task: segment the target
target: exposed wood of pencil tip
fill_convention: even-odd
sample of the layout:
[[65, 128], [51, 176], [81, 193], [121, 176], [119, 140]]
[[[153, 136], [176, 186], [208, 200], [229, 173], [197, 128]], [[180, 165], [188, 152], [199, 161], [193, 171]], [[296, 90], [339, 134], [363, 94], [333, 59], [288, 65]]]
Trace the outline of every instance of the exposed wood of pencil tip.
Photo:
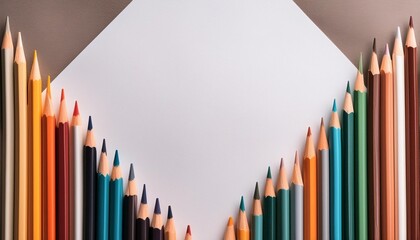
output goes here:
[[363, 60], [362, 53], [360, 53], [359, 64], [359, 69], [358, 69], [356, 78], [355, 83], [354, 90], [357, 91], [362, 92], [366, 92], [367, 90], [367, 89], [364, 82], [363, 69]]
[[76, 100], [75, 102], [72, 118], [71, 122], [71, 126], [81, 126], [82, 124], [82, 122], [79, 110], [78, 103]]
[[409, 26], [410, 26], [408, 30], [406, 40], [406, 44], [404, 44], [408, 47], [416, 48], [417, 46], [416, 40], [415, 33], [413, 26], [413, 22], [412, 17], [410, 17], [410, 21]]
[[21, 32], [19, 32], [18, 35], [17, 45], [15, 55], [15, 60], [14, 60], [17, 64], [26, 63], [26, 59], [25, 55], [22, 41]]
[[267, 176], [265, 187], [264, 197], [276, 197], [274, 187], [271, 175], [271, 170], [269, 166]]
[[35, 49], [34, 54], [33, 61], [31, 71], [29, 78], [30, 81], [39, 81], [41, 80], [41, 76], [39, 66], [37, 54], [37, 52]]
[[159, 200], [157, 197], [155, 204], [154, 212], [152, 221], [151, 226], [153, 228], [157, 229], [161, 229], [163, 225], [161, 214], [160, 203], [159, 204]]
[[309, 159], [313, 158], [316, 154], [315, 151], [315, 147], [313, 142], [311, 129], [312, 128], [308, 127], [308, 131], [306, 139], [305, 147], [304, 152], [304, 159]]
[[126, 192], [125, 195], [128, 196], [133, 196], [137, 195], [137, 187], [135, 179], [133, 164], [130, 165], [129, 180], [127, 186]]
[[349, 114], [354, 112], [353, 104], [352, 99], [352, 97], [350, 93], [348, 92], [346, 92], [344, 102], [343, 109], [345, 112]]
[[245, 206], [243, 197], [242, 195], [241, 200], [239, 213], [238, 220], [238, 230], [249, 230], [249, 227], [245, 210]]
[[258, 182], [257, 182], [255, 187], [254, 194], [253, 211], [253, 215], [256, 216], [261, 216], [262, 214], [262, 209], [260, 197], [259, 190]]
[[2, 44], [2, 49], [8, 49], [13, 48], [13, 42], [11, 34], [9, 21], [9, 17], [7, 17], [5, 29], [5, 31]]
[[144, 183], [143, 188], [141, 200], [140, 206], [138, 212], [137, 218], [145, 220], [147, 217], [148, 219], [148, 208], [147, 199], [146, 186]]
[[393, 55], [398, 56], [403, 56], [404, 54], [403, 46], [402, 44], [402, 40], [401, 36], [400, 27], [397, 27], [397, 31], [394, 43], [393, 54]]
[[88, 130], [86, 134], [85, 146], [87, 147], [91, 147], [92, 148], [96, 146], [96, 143], [95, 138], [93, 132], [93, 126], [91, 117], [89, 115]]
[[339, 120], [339, 117], [337, 111], [336, 104], [336, 100], [334, 99], [333, 107], [332, 109], [332, 113], [330, 121], [330, 127], [339, 128], [341, 128]]
[[109, 175], [109, 168], [107, 156], [106, 151], [106, 145], [105, 140], [104, 138], [102, 149], [98, 166], [98, 173], [104, 176]]
[[301, 173], [298, 157], [298, 156], [296, 151], [295, 158], [295, 162], [293, 172], [292, 179], [292, 183], [296, 185], [300, 185], [303, 186], [302, 174]]
[[[286, 170], [284, 166], [284, 162], [282, 158], [281, 161], [278, 178], [277, 185], [277, 191], [282, 190], [288, 190], [289, 188], [289, 186], [287, 178]], [[297, 157], [297, 151], [295, 156]]]
[[114, 159], [113, 166], [111, 174], [111, 180], [116, 181], [114, 180], [121, 179], [122, 179], [122, 171], [119, 162], [119, 157], [118, 150], [116, 150], [115, 153]]
[[59, 110], [58, 121], [60, 123], [66, 123], [68, 122], [67, 109], [66, 105], [64, 89], [62, 89], [61, 94], [61, 98]]
[[392, 73], [392, 64], [391, 57], [390, 57], [388, 44], [386, 44], [385, 53], [383, 56], [381, 65], [381, 69], [379, 69], [385, 73]]
[[376, 39], [374, 39], [373, 43], [373, 47], [372, 52], [370, 64], [369, 71], [370, 73], [371, 71], [372, 75], [376, 75], [380, 73], [378, 59], [376, 48]]
[[318, 143], [318, 150], [325, 150], [329, 149], [329, 147], [327, 139], [326, 132], [324, 124], [323, 117], [321, 120], [319, 136]]

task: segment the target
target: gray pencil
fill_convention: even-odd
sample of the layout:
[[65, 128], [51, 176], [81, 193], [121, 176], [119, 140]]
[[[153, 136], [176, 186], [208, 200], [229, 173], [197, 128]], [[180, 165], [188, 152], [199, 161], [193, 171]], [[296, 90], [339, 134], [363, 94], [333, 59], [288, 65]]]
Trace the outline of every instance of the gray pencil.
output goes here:
[[14, 205], [14, 139], [14, 82], [13, 75], [14, 53], [14, 48], [9, 23], [9, 18], [7, 18], [5, 31], [1, 49], [2, 75], [2, 119], [1, 117], [2, 124], [2, 136], [1, 140], [2, 148], [1, 153], [3, 162], [1, 175], [3, 183], [2, 184], [2, 205], [3, 212], [1, 214], [2, 221], [1, 223], [2, 229], [0, 238], [5, 239], [13, 239], [13, 225], [14, 221], [13, 217]]
[[291, 239], [298, 240], [303, 240], [303, 201], [303, 184], [297, 151], [295, 157], [295, 161], [292, 178], [291, 189], [291, 199], [290, 203], [291, 207]]
[[329, 148], [324, 125], [323, 118], [321, 121], [321, 126], [319, 136], [318, 147], [317, 154], [318, 154], [317, 158], [318, 162], [317, 166], [318, 172], [317, 174], [318, 178], [318, 198], [318, 239], [323, 240], [329, 240], [329, 203]]

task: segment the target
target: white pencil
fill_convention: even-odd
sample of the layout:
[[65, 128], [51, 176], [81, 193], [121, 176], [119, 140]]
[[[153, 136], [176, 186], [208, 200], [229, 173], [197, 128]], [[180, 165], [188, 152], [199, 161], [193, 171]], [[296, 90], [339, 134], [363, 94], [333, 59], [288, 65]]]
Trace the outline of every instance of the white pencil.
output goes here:
[[70, 202], [70, 215], [71, 219], [70, 224], [70, 233], [72, 237], [69, 239], [83, 239], [83, 161], [82, 163], [83, 155], [82, 126], [82, 121], [79, 112], [77, 101], [76, 100], [73, 115], [70, 127], [70, 143], [69, 154], [71, 183], [70, 192], [71, 199]]
[[393, 55], [394, 90], [394, 128], [396, 143], [394, 145], [395, 151], [395, 173], [397, 176], [396, 186], [397, 194], [395, 194], [397, 206], [396, 207], [396, 213], [399, 230], [397, 238], [402, 239], [407, 239], [406, 204], [406, 158], [405, 129], [405, 99], [404, 58], [404, 52], [401, 37], [400, 28], [398, 27], [394, 44]]
[[14, 145], [14, 87], [13, 71], [14, 59], [14, 50], [9, 23], [9, 18], [7, 18], [5, 31], [1, 49], [2, 79], [2, 86], [1, 90], [2, 98], [2, 130], [3, 130], [1, 139], [2, 149], [2, 158], [3, 164], [2, 168], [3, 173], [1, 174], [3, 178], [4, 194], [2, 194], [2, 200], [4, 212], [1, 213], [2, 220], [1, 227], [1, 239], [13, 239], [13, 225], [14, 221], [13, 217], [14, 205]]

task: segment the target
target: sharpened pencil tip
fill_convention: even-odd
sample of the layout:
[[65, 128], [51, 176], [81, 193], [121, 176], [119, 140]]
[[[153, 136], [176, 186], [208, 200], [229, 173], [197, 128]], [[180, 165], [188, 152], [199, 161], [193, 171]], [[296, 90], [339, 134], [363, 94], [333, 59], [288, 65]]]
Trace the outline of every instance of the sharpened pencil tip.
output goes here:
[[309, 128], [308, 126], [307, 137], [308, 137], [312, 135], [311, 130], [310, 126]]
[[66, 100], [65, 99], [65, 94], [64, 89], [61, 89], [61, 96], [60, 101]]
[[129, 181], [135, 180], [134, 179], [135, 177], [133, 165], [131, 162], [130, 166], [129, 177]]
[[190, 235], [192, 235], [191, 232], [190, 224], [189, 226], [188, 224], [186, 233]]
[[172, 219], [173, 218], [172, 209], [170, 205], [168, 207], [168, 213], [167, 217], [168, 219]]
[[346, 91], [347, 93], [351, 93], [350, 90], [350, 84], [348, 80], [347, 82]]
[[397, 29], [397, 33], [396, 38], [400, 40], [401, 41], [402, 40], [401, 35], [400, 27], [398, 25]]
[[321, 126], [324, 126], [324, 120], [322, 116], [321, 121]]
[[106, 146], [106, 141], [104, 137], [102, 144], [102, 147], [101, 152], [106, 154], [107, 153]]
[[281, 170], [284, 166], [284, 163], [283, 158], [281, 158], [280, 168]]
[[51, 83], [51, 79], [49, 74], [47, 77], [47, 95], [50, 99], [51, 97], [51, 85], [50, 87]]
[[260, 199], [259, 186], [257, 181], [256, 183], [254, 193], [254, 198], [255, 200], [259, 200]]
[[300, 164], [299, 163], [298, 151], [295, 151], [295, 159], [294, 163], [296, 164]]
[[410, 16], [409, 25], [409, 27], [413, 28], [413, 20], [412, 16]]
[[363, 75], [363, 55], [361, 51], [359, 59], [359, 65], [358, 69], [361, 75], [362, 73]]
[[268, 180], [269, 179], [273, 178], [272, 177], [271, 174], [271, 169], [269, 165], [267, 175]]
[[376, 37], [375, 39], [374, 37], [372, 50], [375, 54], [377, 52], [376, 49], [377, 51], [376, 46]]
[[234, 224], [233, 218], [231, 217], [230, 216], [228, 222], [227, 226], [233, 226]]
[[241, 197], [240, 206], [240, 210], [244, 212], [245, 212], [245, 208], [244, 199], [242, 195]]
[[113, 166], [119, 166], [120, 164], [118, 150], [115, 150], [114, 161], [113, 162]]
[[89, 116], [88, 123], [88, 130], [92, 130], [93, 128], [92, 120], [91, 116]]
[[143, 188], [141, 200], [142, 205], [143, 204], [147, 204], [147, 195], [146, 190], [146, 186], [144, 183]]
[[77, 116], [81, 113], [79, 113], [78, 103], [76, 100], [75, 102], [73, 114], [73, 116]]
[[160, 203], [159, 202], [159, 198], [156, 198], [155, 206], [154, 211], [155, 214], [161, 214]]
[[10, 28], [9, 17], [8, 15], [6, 18], [6, 23], [5, 32], [10, 32]]
[[385, 47], [385, 55], [390, 55], [388, 42]]
[[333, 112], [337, 112], [336, 102], [336, 98], [335, 100], [334, 98], [332, 110]]

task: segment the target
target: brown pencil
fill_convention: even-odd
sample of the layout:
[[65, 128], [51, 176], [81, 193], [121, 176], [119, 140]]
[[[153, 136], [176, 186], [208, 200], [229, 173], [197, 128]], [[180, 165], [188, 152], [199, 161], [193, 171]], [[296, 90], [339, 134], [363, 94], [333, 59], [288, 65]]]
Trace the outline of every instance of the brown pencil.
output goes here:
[[418, 86], [417, 53], [417, 47], [413, 25], [412, 17], [410, 17], [409, 29], [408, 30], [405, 47], [405, 80], [406, 124], [406, 152], [407, 198], [407, 229], [408, 239], [420, 239], [420, 187], [419, 144], [418, 126], [419, 122], [418, 115]]
[[380, 208], [381, 204], [380, 197], [380, 74], [377, 55], [376, 52], [376, 44], [374, 39], [373, 49], [368, 75], [368, 150], [368, 223], [369, 239], [376, 240], [380, 240], [381, 234], [380, 227]]
[[382, 216], [382, 239], [395, 239], [395, 189], [394, 156], [394, 129], [393, 104], [394, 106], [393, 95], [394, 92], [393, 83], [392, 62], [390, 56], [388, 45], [386, 45], [386, 51], [383, 57], [380, 70], [381, 74], [381, 126], [381, 164], [381, 175], [383, 178], [381, 182], [381, 186]]
[[61, 100], [59, 113], [58, 117], [57, 134], [57, 144], [56, 148], [57, 152], [57, 188], [58, 192], [57, 201], [57, 238], [60, 239], [65, 240], [69, 238], [69, 160], [69, 125], [65, 100], [64, 90], [62, 90], [61, 95]]

